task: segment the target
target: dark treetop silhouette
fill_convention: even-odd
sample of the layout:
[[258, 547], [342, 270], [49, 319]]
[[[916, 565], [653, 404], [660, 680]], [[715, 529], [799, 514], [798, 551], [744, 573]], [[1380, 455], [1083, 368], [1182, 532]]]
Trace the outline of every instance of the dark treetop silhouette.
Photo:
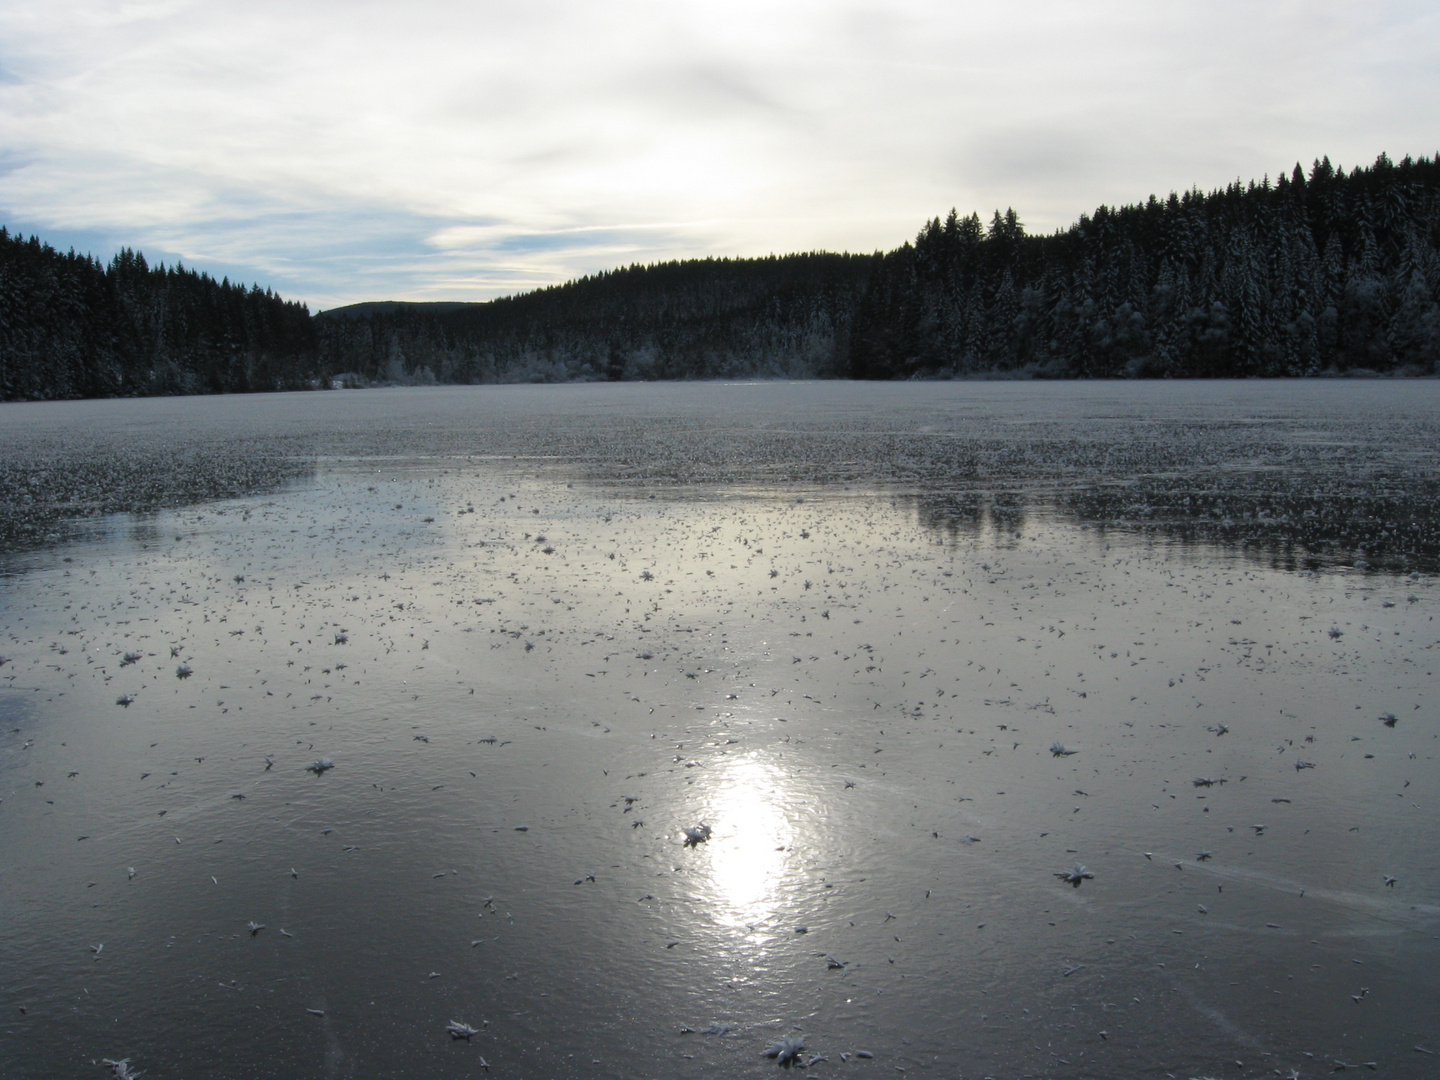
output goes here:
[[1282, 177], [1098, 210], [1050, 236], [1029, 236], [1014, 211], [929, 221], [913, 242], [874, 256], [815, 253], [753, 259], [703, 259], [617, 269], [523, 295], [474, 304], [362, 303], [313, 315], [302, 305], [177, 266], [150, 268], [140, 254], [125, 249], [107, 264], [0, 231], [0, 400], [251, 391], [351, 384], [764, 377], [890, 379], [1000, 373], [1057, 377], [1206, 377], [1299, 376], [1335, 372], [1434, 374], [1440, 348], [1440, 156], [1393, 162], [1383, 154], [1369, 169], [1337, 170], [1327, 158]]

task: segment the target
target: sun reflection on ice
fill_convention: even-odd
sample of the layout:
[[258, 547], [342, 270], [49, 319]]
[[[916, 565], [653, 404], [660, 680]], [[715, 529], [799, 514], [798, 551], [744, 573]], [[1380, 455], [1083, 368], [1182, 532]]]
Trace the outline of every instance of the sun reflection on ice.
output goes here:
[[707, 820], [714, 828], [714, 836], [708, 843], [709, 871], [719, 906], [715, 918], [729, 925], [752, 926], [774, 916], [780, 904], [780, 886], [793, 836], [793, 825], [786, 813], [781, 776], [769, 762], [755, 754], [731, 759], [707, 801]]

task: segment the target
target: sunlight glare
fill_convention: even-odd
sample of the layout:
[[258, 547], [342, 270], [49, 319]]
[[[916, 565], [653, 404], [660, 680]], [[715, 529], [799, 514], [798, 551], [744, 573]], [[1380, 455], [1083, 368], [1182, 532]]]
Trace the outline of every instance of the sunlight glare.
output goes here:
[[753, 755], [734, 760], [723, 774], [719, 785], [709, 800], [710, 818], [717, 832], [709, 845], [710, 869], [716, 893], [726, 909], [716, 913], [720, 920], [750, 926], [774, 915], [778, 905], [779, 878], [784, 868], [792, 838], [792, 826], [785, 812], [780, 787], [782, 779], [769, 763]]

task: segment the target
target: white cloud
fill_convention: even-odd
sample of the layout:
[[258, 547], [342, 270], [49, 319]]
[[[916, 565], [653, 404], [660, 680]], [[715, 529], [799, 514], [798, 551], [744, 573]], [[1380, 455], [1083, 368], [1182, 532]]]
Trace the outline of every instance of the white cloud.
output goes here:
[[0, 12], [0, 221], [58, 234], [103, 237], [258, 278], [318, 305], [371, 297], [478, 298], [636, 260], [818, 248], [868, 250], [896, 245], [933, 214], [1014, 206], [1032, 229], [1057, 228], [1097, 204], [1260, 175], [1327, 153], [1347, 164], [1440, 149], [1440, 20], [1429, 5], [1395, 0], [1028, 0], [901, 4], [635, 2], [391, 3], [10, 0]]

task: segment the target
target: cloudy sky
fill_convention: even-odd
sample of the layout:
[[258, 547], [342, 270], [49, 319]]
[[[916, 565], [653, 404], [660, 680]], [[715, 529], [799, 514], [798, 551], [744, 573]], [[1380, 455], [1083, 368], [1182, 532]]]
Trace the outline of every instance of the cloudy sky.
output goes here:
[[897, 246], [931, 216], [1014, 206], [1031, 232], [1059, 228], [1094, 206], [1270, 174], [1324, 154], [1345, 166], [1440, 151], [1440, 6], [1429, 0], [902, 0], [890, 3], [590, 0], [410, 0], [405, 4], [359, 0], [3, 0], [0, 4], [0, 224], [107, 257], [119, 246], [275, 288], [318, 309], [361, 299], [484, 299], [635, 261], [817, 249], [866, 251]]

